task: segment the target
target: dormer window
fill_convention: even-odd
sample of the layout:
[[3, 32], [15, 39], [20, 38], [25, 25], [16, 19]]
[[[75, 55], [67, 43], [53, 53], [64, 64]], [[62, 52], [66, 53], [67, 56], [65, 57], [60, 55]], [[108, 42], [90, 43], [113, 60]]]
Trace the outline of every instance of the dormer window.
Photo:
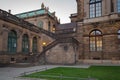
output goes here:
[[102, 12], [102, 1], [100, 0], [90, 0], [89, 5], [90, 11], [89, 9], [90, 18], [99, 17], [101, 16]]

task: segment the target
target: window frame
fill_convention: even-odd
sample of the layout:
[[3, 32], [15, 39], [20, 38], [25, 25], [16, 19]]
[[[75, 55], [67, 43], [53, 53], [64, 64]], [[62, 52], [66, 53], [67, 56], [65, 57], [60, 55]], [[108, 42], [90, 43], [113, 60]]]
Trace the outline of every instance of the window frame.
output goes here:
[[[95, 1], [92, 0], [90, 0], [89, 3], [89, 18], [94, 18], [103, 16], [102, 15], [102, 0], [97, 1], [99, 0], [93, 0]], [[99, 9], [99, 8], [101, 9], [97, 11], [96, 7], [97, 8]], [[100, 5], [98, 7], [97, 4], [98, 4], [100, 3]], [[91, 8], [92, 5], [95, 6]], [[93, 1], [94, 2], [90, 2], [92, 1]], [[92, 10], [94, 11], [91, 11]]]
[[117, 12], [120, 13], [120, 0], [117, 0]]
[[27, 53], [29, 52], [29, 38], [27, 34], [24, 34], [22, 37], [22, 52]]
[[[100, 52], [103, 51], [103, 35], [102, 35], [102, 32], [99, 30], [96, 29], [96, 30], [92, 30], [89, 35], [89, 51], [91, 51], [91, 52]], [[91, 33], [95, 32], [95, 34], [94, 35], [91, 35]], [[97, 31], [101, 33], [97, 35], [96, 33], [97, 33]], [[94, 40], [93, 41], [91, 41], [92, 38], [94, 38]], [[92, 42], [94, 44], [94, 46], [92, 45]], [[99, 41], [99, 40], [101, 40]], [[93, 42], [94, 42], [94, 43]]]
[[7, 42], [8, 47], [7, 45], [8, 49], [7, 47], [8, 52], [12, 53], [16, 53], [17, 51], [17, 35], [16, 31], [12, 30], [8, 33], [8, 44]]
[[37, 38], [35, 37], [33, 37], [32, 46], [32, 52], [37, 52], [38, 51], [37, 47], [38, 49], [37, 42]]

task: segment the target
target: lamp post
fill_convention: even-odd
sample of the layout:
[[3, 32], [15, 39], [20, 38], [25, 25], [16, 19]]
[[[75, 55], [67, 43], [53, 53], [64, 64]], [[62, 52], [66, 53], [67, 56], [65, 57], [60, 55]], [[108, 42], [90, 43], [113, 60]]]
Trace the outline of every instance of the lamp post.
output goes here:
[[[43, 53], [44, 57], [44, 64], [46, 64], [46, 57], [45, 52]], [[43, 50], [45, 50], [46, 44], [46, 42], [44, 42], [42, 43], [43, 47]]]
[[46, 46], [46, 42], [43, 42], [42, 44], [43, 46], [43, 50]]

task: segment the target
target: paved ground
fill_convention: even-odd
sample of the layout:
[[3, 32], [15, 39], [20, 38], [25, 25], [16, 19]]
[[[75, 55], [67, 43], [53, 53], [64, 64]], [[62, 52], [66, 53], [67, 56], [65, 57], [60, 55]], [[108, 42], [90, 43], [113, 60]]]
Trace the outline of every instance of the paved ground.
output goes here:
[[[43, 65], [39, 66], [30, 67], [22, 68], [18, 68], [8, 67], [0, 68], [0, 80], [15, 80], [14, 76], [15, 77], [17, 77], [21, 75], [19, 74], [26, 72], [40, 69], [47, 68], [48, 69], [58, 67], [64, 67], [61, 65]], [[88, 65], [77, 65], [73, 66], [63, 66], [66, 67], [72, 67], [83, 68], [87, 68], [90, 66]]]

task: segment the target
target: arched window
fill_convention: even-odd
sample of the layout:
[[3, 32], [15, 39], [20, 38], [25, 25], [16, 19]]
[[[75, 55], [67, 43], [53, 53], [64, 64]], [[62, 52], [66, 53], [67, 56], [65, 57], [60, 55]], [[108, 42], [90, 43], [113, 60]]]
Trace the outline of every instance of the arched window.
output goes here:
[[32, 50], [33, 52], [37, 52], [37, 38], [35, 36], [33, 39], [33, 44], [32, 42], [33, 46], [32, 44]]
[[25, 52], [29, 52], [29, 39], [27, 34], [24, 34], [22, 38], [22, 51]]
[[120, 39], [120, 30], [118, 30], [118, 39]]
[[8, 37], [8, 52], [16, 52], [17, 46], [17, 36], [16, 32], [12, 30], [12, 31], [9, 32]]
[[97, 30], [95, 30], [91, 32], [90, 35], [90, 51], [102, 51], [102, 35], [101, 31]]
[[38, 21], [37, 26], [41, 28], [43, 28], [43, 23], [44, 25], [43, 21]]
[[98, 17], [102, 15], [102, 1], [100, 0], [90, 0], [89, 5], [90, 11], [89, 9], [90, 18]]
[[120, 0], [117, 0], [117, 11], [120, 12]]

